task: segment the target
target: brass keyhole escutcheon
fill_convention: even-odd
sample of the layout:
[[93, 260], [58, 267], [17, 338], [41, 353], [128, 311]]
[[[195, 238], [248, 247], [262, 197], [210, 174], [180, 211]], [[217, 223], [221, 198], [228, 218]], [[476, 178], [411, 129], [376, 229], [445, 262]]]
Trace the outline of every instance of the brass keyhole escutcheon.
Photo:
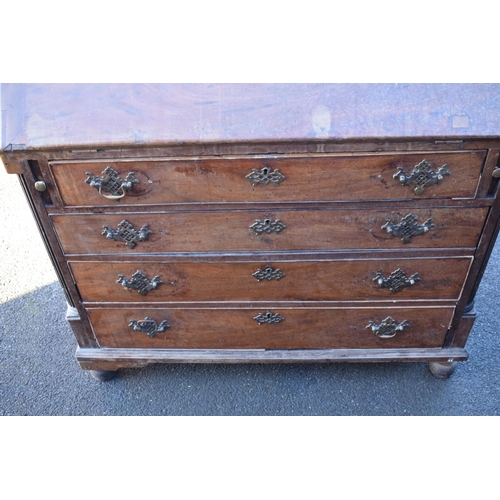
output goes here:
[[267, 184], [271, 183], [275, 185], [279, 185], [286, 177], [277, 169], [273, 170], [268, 166], [264, 165], [260, 171], [255, 168], [254, 167], [249, 174], [245, 176], [252, 184], [252, 186], [256, 186], [258, 184], [269, 185]]

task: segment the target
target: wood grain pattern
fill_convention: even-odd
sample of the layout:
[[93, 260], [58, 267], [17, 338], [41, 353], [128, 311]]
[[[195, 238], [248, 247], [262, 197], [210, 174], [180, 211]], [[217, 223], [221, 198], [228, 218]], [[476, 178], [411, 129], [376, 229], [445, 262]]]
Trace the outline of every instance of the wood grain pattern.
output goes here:
[[423, 362], [433, 360], [446, 362], [451, 359], [458, 361], [464, 361], [468, 359], [468, 353], [464, 348], [413, 348], [325, 349], [292, 350], [236, 349], [131, 349], [119, 348], [93, 349], [77, 348], [76, 357], [82, 369], [117, 370], [121, 368], [141, 368], [153, 363], [228, 363], [232, 364], [241, 363], [317, 363], [340, 362], [354, 363], [359, 362]]
[[[307, 308], [271, 310], [285, 318], [280, 324], [259, 324], [253, 318], [260, 313], [266, 313], [266, 309], [151, 309], [99, 309], [89, 308], [88, 313], [96, 336], [101, 347], [144, 348], [227, 348], [300, 349], [426, 347], [437, 347], [441, 346], [453, 313], [453, 307], [417, 308], [380, 307], [376, 308], [311, 309]], [[370, 320], [379, 323], [389, 316], [393, 317], [397, 322], [408, 321], [410, 326], [389, 339], [381, 339], [367, 327]], [[166, 319], [171, 327], [153, 338], [142, 332], [135, 331], [128, 326], [131, 320], [143, 320], [147, 315], [159, 323]]]
[[[453, 208], [418, 209], [409, 206], [407, 210], [333, 210], [329, 209], [293, 210], [271, 209], [267, 211], [178, 212], [139, 214], [73, 215], [51, 217], [65, 254], [144, 253], [193, 252], [281, 251], [355, 249], [388, 249], [474, 247], [477, 243], [488, 209], [480, 208], [457, 210]], [[410, 243], [404, 244], [400, 237], [392, 236], [382, 229], [388, 218], [397, 224], [409, 212], [417, 216], [420, 224], [431, 218], [436, 227], [425, 234], [414, 237]], [[138, 229], [147, 223], [153, 233], [147, 240], [139, 243], [132, 249], [127, 248], [124, 243], [108, 239], [101, 234], [103, 226], [107, 225], [115, 229], [124, 218]], [[287, 227], [281, 233], [257, 234], [250, 227], [257, 220], [263, 221], [267, 218], [280, 221]]]
[[[162, 261], [70, 262], [70, 266], [84, 302], [129, 302], [213, 301], [328, 300], [366, 300], [389, 301], [416, 299], [458, 299], [471, 261], [467, 258], [443, 259], [344, 260], [340, 261], [300, 262], [259, 261], [249, 262], [214, 263], [186, 262], [166, 263]], [[421, 281], [394, 294], [388, 288], [381, 288], [374, 280], [379, 270], [387, 277], [398, 268], [402, 268], [408, 277], [418, 272]], [[117, 283], [118, 275], [123, 274], [129, 279], [136, 270], [140, 270], [150, 279], [158, 275], [164, 283], [144, 296]], [[286, 275], [279, 280], [258, 280], [252, 275], [259, 269], [263, 269], [269, 264]]]
[[[143, 161], [112, 161], [59, 163], [54, 161], [51, 166], [64, 203], [68, 206], [109, 206], [195, 203], [331, 201], [445, 198], [474, 198], [485, 155], [484, 151], [474, 152], [344, 156], [340, 155], [277, 158], [269, 157], [221, 159], [166, 159]], [[135, 177], [140, 181], [123, 199], [110, 201], [99, 194], [97, 190], [84, 182], [87, 171], [99, 177], [106, 166], [111, 166], [124, 179], [129, 172], [134, 172]], [[408, 173], [424, 159], [431, 163], [433, 172], [446, 163], [452, 173], [436, 185], [430, 186], [418, 197], [411, 186], [402, 186], [398, 179], [392, 178], [400, 166]], [[245, 177], [255, 169], [259, 171], [266, 167], [271, 171], [277, 169], [286, 177], [280, 184], [254, 185]]]
[[139, 147], [158, 143], [251, 141], [262, 140], [286, 140], [393, 137], [485, 136], [499, 135], [500, 126], [499, 84], [109, 84], [31, 84], [2, 84], [2, 109], [4, 113], [3, 144], [23, 144], [27, 149], [57, 147], [111, 146], [127, 144]]

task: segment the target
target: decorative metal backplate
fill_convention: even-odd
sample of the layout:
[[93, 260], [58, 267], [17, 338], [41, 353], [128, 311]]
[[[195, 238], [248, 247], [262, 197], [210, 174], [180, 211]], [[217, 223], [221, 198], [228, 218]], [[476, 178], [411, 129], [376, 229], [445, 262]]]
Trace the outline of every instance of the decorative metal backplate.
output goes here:
[[397, 292], [406, 287], [412, 286], [418, 281], [420, 281], [419, 272], [415, 273], [407, 279], [406, 274], [401, 268], [399, 268], [392, 272], [388, 278], [384, 278], [383, 273], [378, 271], [376, 277], [372, 280], [377, 282], [381, 288], [389, 288], [392, 294]]
[[287, 227], [278, 219], [274, 221], [266, 218], [264, 221], [256, 220], [255, 223], [248, 227], [254, 230], [256, 234], [260, 234], [264, 232], [268, 234], [272, 232], [279, 233]]
[[102, 177], [100, 178], [89, 172], [85, 172], [88, 178], [84, 181], [99, 191], [102, 196], [109, 199], [119, 199], [125, 196], [126, 192], [130, 191], [134, 185], [139, 183], [139, 179], [136, 179], [133, 172], [129, 172], [124, 180], [119, 176], [118, 172], [108, 165], [102, 173]]
[[432, 218], [430, 218], [422, 225], [418, 223], [418, 217], [411, 213], [409, 213], [402, 218], [400, 224], [396, 224], [388, 218], [386, 223], [380, 228], [385, 230], [390, 234], [394, 236], [400, 236], [403, 243], [408, 243], [411, 241], [412, 237], [426, 233], [436, 226], [432, 223]]
[[259, 268], [256, 272], [252, 274], [258, 281], [266, 280], [270, 281], [274, 279], [278, 281], [286, 276], [280, 269], [274, 269], [268, 265], [263, 270]]
[[129, 221], [123, 220], [118, 225], [117, 230], [113, 230], [108, 226], [103, 226], [102, 234], [108, 238], [117, 241], [125, 242], [126, 246], [133, 249], [138, 241], [145, 241], [152, 232], [147, 224], [143, 225], [141, 229], [138, 232]]
[[272, 171], [267, 165], [263, 165], [265, 166], [260, 170], [253, 168], [251, 172], [246, 177], [252, 184], [254, 186], [260, 183], [266, 185], [272, 182], [277, 185], [286, 178], [278, 169]]
[[398, 167], [397, 171], [393, 176], [393, 178], [398, 178], [403, 186], [406, 185], [414, 185], [416, 186], [414, 190], [415, 194], [419, 195], [424, 191], [427, 186], [438, 184], [445, 176], [449, 176], [450, 172], [447, 164], [443, 165], [435, 172], [432, 169], [432, 165], [425, 159], [414, 167], [412, 171], [408, 175], [402, 167]]
[[138, 270], [132, 276], [129, 281], [125, 276], [120, 274], [117, 283], [122, 284], [124, 287], [138, 291], [138, 293], [144, 296], [150, 291], [157, 288], [157, 286], [164, 282], [160, 280], [159, 276], [155, 276], [152, 280], [149, 280], [142, 272]]
[[279, 314], [268, 311], [265, 313], [259, 313], [256, 317], [252, 318], [257, 321], [260, 325], [265, 323], [270, 324], [277, 324], [285, 320], [284, 319], [280, 314]]
[[129, 323], [129, 327], [133, 328], [133, 330], [146, 333], [149, 337], [154, 338], [158, 332], [159, 333], [163, 332], [168, 328], [170, 328], [170, 326], [166, 320], [164, 320], [158, 325], [156, 321], [149, 317], [145, 317], [144, 319], [139, 321], [131, 320]]
[[386, 318], [378, 325], [373, 321], [370, 320], [366, 328], [371, 328], [374, 333], [380, 338], [386, 339], [394, 337], [398, 331], [402, 331], [406, 327], [410, 326], [409, 321], [405, 320], [398, 324], [391, 316]]

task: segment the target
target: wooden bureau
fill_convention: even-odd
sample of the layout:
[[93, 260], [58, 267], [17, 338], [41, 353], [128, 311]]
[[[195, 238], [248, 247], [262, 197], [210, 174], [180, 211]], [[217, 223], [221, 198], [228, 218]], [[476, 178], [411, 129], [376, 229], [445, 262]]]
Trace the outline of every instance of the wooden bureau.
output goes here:
[[[145, 86], [3, 85], [2, 94], [7, 115], [2, 159], [8, 172], [19, 176], [68, 300], [68, 319], [78, 343], [76, 360], [99, 380], [109, 379], [118, 369], [167, 362], [234, 363], [238, 362], [429, 361], [432, 374], [444, 378], [451, 374], [456, 362], [467, 359], [465, 345], [474, 320], [473, 300], [499, 228], [500, 110], [483, 107], [491, 96], [500, 97], [499, 86], [385, 86], [307, 85], [259, 86], [227, 85], [225, 98], [218, 91], [215, 111], [210, 86], [157, 85], [162, 100], [151, 102], [143, 93]], [[84, 86], [87, 90], [89, 110], [74, 96]], [[481, 129], [469, 131], [486, 112], [491, 113]], [[399, 96], [398, 105], [386, 102], [391, 92]], [[463, 101], [455, 102], [456, 90], [461, 89]]]

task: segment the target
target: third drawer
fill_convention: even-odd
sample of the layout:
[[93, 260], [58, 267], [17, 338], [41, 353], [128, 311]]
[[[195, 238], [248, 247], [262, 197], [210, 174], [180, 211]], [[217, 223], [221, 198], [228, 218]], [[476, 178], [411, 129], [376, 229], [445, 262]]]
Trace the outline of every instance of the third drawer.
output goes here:
[[[71, 261], [70, 266], [84, 302], [160, 302], [183, 301], [246, 301], [291, 300], [356, 301], [369, 300], [384, 301], [425, 299], [458, 299], [460, 295], [472, 259], [467, 257], [449, 258], [420, 258], [357, 260], [282, 261], [210, 262], [118, 261]], [[145, 280], [162, 282], [149, 290], [143, 289], [143, 295], [138, 289]]]

